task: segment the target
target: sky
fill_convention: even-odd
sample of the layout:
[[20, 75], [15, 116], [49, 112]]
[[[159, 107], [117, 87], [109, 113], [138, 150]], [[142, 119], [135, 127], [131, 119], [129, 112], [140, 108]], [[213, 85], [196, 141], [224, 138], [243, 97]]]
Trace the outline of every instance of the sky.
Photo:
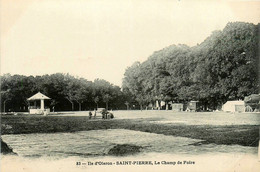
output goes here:
[[206, 38], [215, 30], [222, 30], [228, 22], [242, 21], [256, 24], [260, 22], [260, 1], [253, 1], [243, 0], [243, 1], [231, 0], [226, 1], [218, 0], [101, 0], [1, 0], [1, 21], [0, 29], [1, 33], [0, 60], [1, 75], [6, 73], [37, 76], [38, 75], [51, 74], [59, 72], [85, 78], [92, 81], [97, 78], [104, 79], [115, 85], [121, 86], [124, 75], [125, 69], [137, 61], [143, 62], [156, 51], [173, 44], [185, 44], [192, 46], [202, 42]]

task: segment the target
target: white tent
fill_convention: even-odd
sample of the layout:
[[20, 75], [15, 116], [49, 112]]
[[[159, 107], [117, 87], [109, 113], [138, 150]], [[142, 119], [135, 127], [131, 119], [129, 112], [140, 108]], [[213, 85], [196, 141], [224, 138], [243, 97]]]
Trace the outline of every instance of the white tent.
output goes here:
[[222, 110], [228, 112], [245, 112], [245, 105], [244, 101], [228, 101], [222, 106]]

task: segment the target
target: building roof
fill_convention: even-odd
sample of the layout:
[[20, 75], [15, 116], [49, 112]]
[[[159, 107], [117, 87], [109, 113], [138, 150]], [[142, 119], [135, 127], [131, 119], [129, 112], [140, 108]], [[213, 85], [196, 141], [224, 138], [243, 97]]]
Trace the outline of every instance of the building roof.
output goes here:
[[38, 93], [27, 99], [28, 100], [39, 100], [50, 99], [50, 98], [39, 92]]
[[252, 94], [248, 96], [247, 95], [244, 99], [244, 102], [249, 103], [255, 103], [260, 102], [260, 94]]
[[229, 105], [231, 104], [235, 105], [233, 104], [238, 105], [244, 105], [244, 101], [238, 100], [240, 101], [228, 101], [224, 104], [229, 104]]

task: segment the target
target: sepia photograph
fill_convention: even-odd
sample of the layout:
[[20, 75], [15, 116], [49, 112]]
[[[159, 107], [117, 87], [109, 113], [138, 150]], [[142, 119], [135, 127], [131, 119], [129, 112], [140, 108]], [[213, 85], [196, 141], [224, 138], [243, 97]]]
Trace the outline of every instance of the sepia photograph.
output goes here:
[[185, 172], [260, 172], [260, 25], [260, 0], [0, 0], [0, 97], [1, 139], [0, 171], [5, 172], [116, 172], [156, 172], [160, 171]]

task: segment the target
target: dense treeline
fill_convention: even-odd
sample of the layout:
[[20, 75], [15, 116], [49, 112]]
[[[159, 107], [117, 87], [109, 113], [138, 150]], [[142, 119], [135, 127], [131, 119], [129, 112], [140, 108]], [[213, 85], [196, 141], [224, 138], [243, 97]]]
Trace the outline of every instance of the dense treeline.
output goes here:
[[200, 102], [204, 109], [217, 109], [228, 100], [235, 100], [242, 99], [246, 96], [255, 93], [259, 93], [259, 52], [259, 25], [240, 22], [228, 23], [226, 27], [221, 31], [215, 31], [204, 41], [196, 46], [192, 47], [185, 45], [172, 45], [154, 53], [144, 63], [136, 62], [131, 66], [127, 68], [124, 75], [122, 89], [104, 80], [97, 79], [93, 82], [67, 74], [55, 73], [57, 74], [38, 76], [28, 76], [4, 74], [1, 78], [1, 111], [28, 111], [28, 103], [27, 99], [39, 91], [51, 98], [50, 107], [55, 107], [56, 111], [67, 110], [87, 110], [99, 107], [104, 107], [111, 109], [141, 108], [152, 103], [154, 107], [156, 101], [171, 102], [169, 101], [185, 103], [191, 100], [196, 100]]
[[215, 31], [203, 42], [197, 46], [191, 47], [184, 45], [172, 45], [154, 53], [147, 60], [142, 63], [138, 62], [127, 68], [124, 75], [123, 86], [123, 91], [132, 94], [132, 97], [142, 106], [146, 106], [150, 103], [155, 104], [155, 100], [168, 102], [171, 101], [184, 103], [193, 100], [200, 101], [204, 108], [216, 109], [228, 100], [239, 100], [250, 94], [259, 92], [258, 72], [259, 60], [259, 56], [258, 52], [259, 46], [259, 25], [240, 22], [228, 23], [222, 31]]
[[14, 75], [6, 74], [1, 77], [1, 107], [2, 111], [28, 111], [28, 103], [27, 98], [32, 96], [38, 92], [40, 92], [46, 95], [52, 99], [49, 103], [51, 109], [55, 106], [55, 110], [59, 111], [64, 110], [87, 110], [96, 108], [101, 107], [111, 109], [125, 108], [124, 101], [123, 103], [124, 96], [119, 87], [113, 85], [105, 80], [97, 79], [92, 82], [82, 78], [77, 78], [68, 74], [56, 73], [57, 74], [38, 76], [34, 77], [32, 76]]

